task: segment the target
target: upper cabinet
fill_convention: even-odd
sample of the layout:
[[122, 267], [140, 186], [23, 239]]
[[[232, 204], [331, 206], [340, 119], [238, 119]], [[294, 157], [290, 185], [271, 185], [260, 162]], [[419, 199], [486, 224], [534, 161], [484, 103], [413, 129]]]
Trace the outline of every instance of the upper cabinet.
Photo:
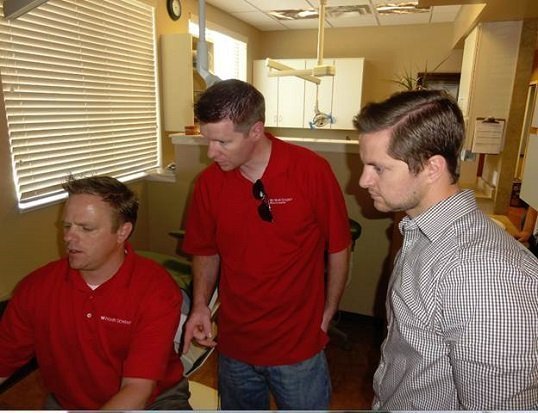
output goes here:
[[[305, 86], [305, 81], [294, 76], [284, 77], [269, 77], [267, 68], [265, 64], [265, 60], [255, 60], [253, 63], [253, 72], [254, 86], [265, 96], [266, 110], [266, 120], [265, 125], [271, 127], [303, 127], [304, 90]], [[280, 61], [285, 64], [296, 69], [305, 69], [305, 59], [285, 59]]]
[[194, 94], [192, 38], [189, 34], [166, 34], [160, 36], [161, 57], [162, 94], [164, 130], [168, 132], [175, 132], [184, 131], [185, 125], [192, 125], [194, 122], [193, 107], [194, 99]]
[[467, 134], [465, 149], [471, 149], [472, 145], [477, 118], [493, 118], [507, 120], [509, 114], [517, 67], [522, 26], [522, 21], [516, 22], [502, 22], [480, 23], [469, 35], [465, 41], [458, 99], [458, 103], [466, 120]]
[[364, 65], [364, 58], [340, 58], [335, 60], [336, 74], [334, 77], [334, 82], [332, 98], [332, 114], [335, 123], [331, 125], [331, 129], [354, 129], [352, 121], [354, 116], [358, 113], [361, 107], [362, 99], [362, 89]]
[[[256, 88], [261, 91], [266, 100], [266, 126], [273, 127], [285, 127], [310, 128], [315, 114], [316, 102], [318, 111], [332, 116], [334, 122], [324, 128], [339, 129], [353, 129], [352, 118], [360, 110], [362, 97], [362, 87], [364, 64], [364, 58], [336, 58], [324, 60], [324, 64], [334, 64], [336, 68], [336, 75], [320, 77], [321, 82], [318, 86], [313, 83], [294, 76], [269, 77], [265, 60], [255, 60], [253, 68], [253, 83]], [[311, 68], [316, 64], [316, 59], [281, 59], [280, 62], [296, 69]]]

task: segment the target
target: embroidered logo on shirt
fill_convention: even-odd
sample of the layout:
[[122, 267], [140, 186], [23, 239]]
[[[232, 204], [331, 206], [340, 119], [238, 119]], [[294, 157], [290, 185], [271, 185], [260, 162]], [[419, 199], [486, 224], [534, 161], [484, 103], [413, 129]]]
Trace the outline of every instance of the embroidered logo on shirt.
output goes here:
[[132, 322], [133, 321], [127, 320], [125, 320], [114, 317], [104, 316], [100, 316], [101, 320], [114, 323], [126, 325], [130, 325]]
[[270, 200], [269, 201], [271, 205], [283, 205], [293, 201], [293, 198], [270, 198]]

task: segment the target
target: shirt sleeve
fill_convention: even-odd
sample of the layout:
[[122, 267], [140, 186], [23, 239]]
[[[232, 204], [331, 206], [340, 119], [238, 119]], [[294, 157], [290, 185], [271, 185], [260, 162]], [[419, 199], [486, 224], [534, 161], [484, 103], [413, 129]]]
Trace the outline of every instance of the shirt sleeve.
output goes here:
[[211, 192], [212, 188], [208, 181], [210, 179], [209, 175], [203, 173], [196, 181], [192, 197], [187, 211], [187, 215], [185, 236], [182, 246], [183, 250], [187, 253], [195, 255], [207, 256], [214, 255], [218, 252], [215, 235], [216, 229], [215, 213], [213, 211], [213, 205], [212, 200], [216, 195]]
[[24, 279], [15, 290], [0, 321], [0, 377], [8, 377], [32, 358], [34, 354], [34, 337], [33, 333], [31, 312], [26, 308], [25, 303], [32, 302], [32, 298], [28, 295], [32, 292], [28, 287]]
[[467, 262], [458, 267], [443, 283], [443, 328], [461, 408], [471, 410], [516, 410], [522, 406], [537, 406], [538, 400], [538, 303], [538, 267], [523, 251], [519, 266], [490, 256], [487, 265], [482, 262]]

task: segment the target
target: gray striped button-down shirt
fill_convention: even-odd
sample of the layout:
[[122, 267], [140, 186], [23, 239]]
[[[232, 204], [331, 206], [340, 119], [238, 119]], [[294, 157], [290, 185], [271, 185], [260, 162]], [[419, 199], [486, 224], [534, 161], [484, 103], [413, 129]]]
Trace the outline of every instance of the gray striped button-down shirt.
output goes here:
[[387, 299], [388, 332], [382, 347], [381, 361], [374, 377], [375, 398], [373, 408], [388, 410], [450, 410], [459, 409], [482, 410], [524, 410], [538, 407], [538, 260], [527, 250], [479, 210], [472, 191], [462, 191], [432, 207], [416, 218], [405, 217], [399, 225], [404, 238], [390, 282]]

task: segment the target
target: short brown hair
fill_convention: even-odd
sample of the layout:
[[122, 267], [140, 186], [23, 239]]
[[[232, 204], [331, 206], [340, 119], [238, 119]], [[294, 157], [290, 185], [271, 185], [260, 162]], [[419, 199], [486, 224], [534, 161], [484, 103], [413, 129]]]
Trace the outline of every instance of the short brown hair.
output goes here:
[[114, 211], [113, 224], [113, 230], [115, 231], [119, 228], [121, 224], [128, 222], [132, 224], [134, 229], [137, 217], [139, 203], [134, 193], [123, 183], [116, 179], [109, 176], [93, 176], [76, 179], [71, 174], [62, 185], [63, 189], [67, 192], [69, 196], [73, 195], [86, 194], [98, 196], [105, 202], [111, 206]]
[[235, 79], [221, 81], [216, 83], [207, 89], [199, 98], [194, 107], [195, 116], [200, 123], [215, 123], [229, 118], [233, 123], [236, 130], [246, 132], [254, 124], [259, 121], [265, 122], [265, 101], [263, 95], [253, 86], [248, 83]]
[[426, 161], [434, 155], [442, 155], [445, 159], [454, 184], [459, 179], [459, 158], [465, 136], [464, 121], [462, 113], [454, 99], [444, 91], [432, 90], [398, 92], [386, 100], [378, 103], [369, 103], [354, 117], [353, 124], [360, 134], [371, 133], [390, 128], [392, 132], [388, 150], [389, 155], [408, 164], [409, 170], [416, 174], [422, 170]]

